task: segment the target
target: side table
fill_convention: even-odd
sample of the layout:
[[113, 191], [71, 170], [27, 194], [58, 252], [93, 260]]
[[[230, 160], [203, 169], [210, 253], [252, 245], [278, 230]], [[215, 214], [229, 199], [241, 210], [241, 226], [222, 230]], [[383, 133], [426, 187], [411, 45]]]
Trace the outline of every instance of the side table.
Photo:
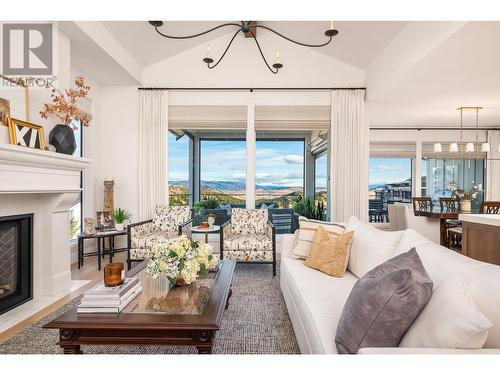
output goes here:
[[[102, 260], [105, 254], [109, 254], [109, 260], [112, 264], [112, 260], [115, 253], [127, 251], [127, 247], [119, 248], [115, 248], [115, 237], [118, 236], [127, 235], [127, 230], [125, 229], [121, 231], [112, 230], [99, 232], [91, 234], [84, 234], [82, 233], [77, 236], [78, 240], [78, 268], [83, 267], [84, 257], [94, 256], [98, 256], [98, 269], [101, 270], [101, 266]], [[84, 241], [88, 239], [97, 239], [97, 251], [90, 252], [86, 253], [84, 251]], [[109, 249], [105, 249], [105, 240], [107, 237], [109, 240]]]

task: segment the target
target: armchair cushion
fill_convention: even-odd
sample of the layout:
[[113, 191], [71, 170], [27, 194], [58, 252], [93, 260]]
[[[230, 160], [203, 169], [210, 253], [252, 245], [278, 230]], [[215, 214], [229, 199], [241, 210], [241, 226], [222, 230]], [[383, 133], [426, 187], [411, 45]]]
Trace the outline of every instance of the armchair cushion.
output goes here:
[[131, 241], [131, 248], [150, 248], [154, 245], [158, 243], [166, 244], [168, 245], [176, 239], [178, 235], [178, 231], [170, 231], [168, 232], [159, 231], [155, 232], [148, 233], [140, 236], [132, 236]]
[[179, 226], [183, 223], [189, 220], [191, 216], [191, 211], [189, 206], [176, 206], [170, 207], [166, 205], [157, 205], [154, 211], [152, 225], [152, 231], [177, 231]]
[[253, 235], [266, 234], [268, 229], [268, 211], [261, 209], [247, 209], [233, 208], [231, 215], [231, 233], [236, 234]]
[[224, 254], [227, 255], [226, 251], [258, 251], [260, 250], [272, 252], [273, 249], [272, 238], [266, 235], [253, 235], [237, 234], [233, 234], [226, 238], [225, 238], [223, 243], [224, 249]]
[[265, 262], [273, 262], [273, 251], [263, 251], [259, 250], [257, 251], [253, 250], [251, 251], [224, 251], [224, 259], [228, 259], [237, 261], [246, 262], [260, 261]]

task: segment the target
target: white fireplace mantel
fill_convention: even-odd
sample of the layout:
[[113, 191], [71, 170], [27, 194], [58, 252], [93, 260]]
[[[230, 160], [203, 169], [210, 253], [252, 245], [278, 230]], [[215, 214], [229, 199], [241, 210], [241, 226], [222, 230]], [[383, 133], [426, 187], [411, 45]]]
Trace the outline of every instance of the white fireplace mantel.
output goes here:
[[0, 194], [15, 193], [51, 193], [76, 192], [81, 191], [80, 184], [80, 172], [90, 164], [92, 160], [84, 158], [52, 152], [13, 145], [0, 143]]
[[[32, 250], [33, 278], [33, 300], [13, 309], [2, 315], [2, 320], [15, 324], [28, 313], [36, 312], [72, 290], [75, 284], [71, 279], [71, 268], [69, 222], [70, 216], [69, 211], [79, 198], [81, 190], [81, 172], [92, 163], [89, 159], [13, 145], [0, 143], [0, 216], [8, 216], [20, 214], [33, 214]], [[0, 331], [5, 327], [0, 322]]]

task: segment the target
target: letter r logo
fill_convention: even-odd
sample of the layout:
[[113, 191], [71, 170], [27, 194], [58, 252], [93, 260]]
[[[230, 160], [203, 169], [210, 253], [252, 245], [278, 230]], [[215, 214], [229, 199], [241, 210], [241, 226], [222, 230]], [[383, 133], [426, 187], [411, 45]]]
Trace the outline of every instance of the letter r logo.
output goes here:
[[3, 26], [2, 51], [3, 57], [3, 74], [8, 75], [49, 75], [53, 74], [53, 37], [52, 24], [48, 23], [20, 24], [15, 24], [5, 23]]

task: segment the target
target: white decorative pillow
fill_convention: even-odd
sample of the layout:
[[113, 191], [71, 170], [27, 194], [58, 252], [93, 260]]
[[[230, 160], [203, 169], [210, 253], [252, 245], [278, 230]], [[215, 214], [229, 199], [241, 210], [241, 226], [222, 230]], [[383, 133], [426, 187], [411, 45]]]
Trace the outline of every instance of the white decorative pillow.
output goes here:
[[342, 224], [309, 219], [301, 216], [299, 219], [299, 226], [298, 233], [296, 237], [297, 239], [293, 250], [291, 256], [297, 259], [306, 259], [310, 256], [312, 242], [317, 229], [321, 225], [329, 235], [333, 235], [333, 236], [344, 233], [345, 228]]
[[402, 237], [404, 231], [382, 231], [369, 224], [365, 223], [353, 216], [348, 221], [346, 225], [345, 232], [354, 231], [348, 267], [349, 271], [359, 278], [361, 278], [372, 269], [388, 260], [394, 256], [394, 252]]
[[488, 331], [493, 325], [490, 319], [478, 310], [468, 291], [464, 276], [462, 274], [451, 278], [437, 286], [427, 305], [402, 339], [400, 347], [464, 349], [479, 349], [483, 347], [487, 339]]

